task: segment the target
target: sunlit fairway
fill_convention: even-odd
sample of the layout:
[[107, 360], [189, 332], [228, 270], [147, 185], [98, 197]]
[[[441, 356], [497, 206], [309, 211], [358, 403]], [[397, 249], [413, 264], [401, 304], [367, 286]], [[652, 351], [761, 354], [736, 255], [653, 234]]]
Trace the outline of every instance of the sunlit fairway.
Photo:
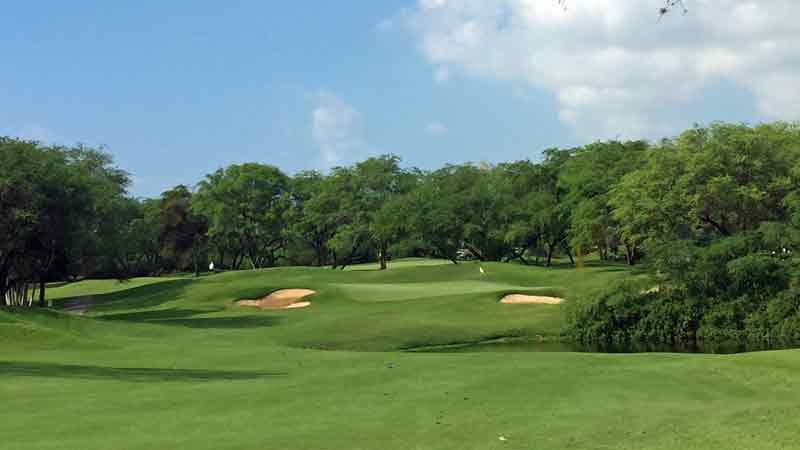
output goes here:
[[[547, 269], [508, 264], [474, 264], [443, 264], [439, 261], [413, 260], [392, 263], [388, 272], [362, 266], [343, 271], [314, 268], [290, 268], [225, 273], [198, 278], [160, 278], [79, 282], [48, 290], [57, 308], [81, 296], [92, 305], [84, 317], [55, 312], [0, 310], [0, 448], [17, 449], [436, 449], [792, 449], [800, 443], [800, 391], [796, 388], [800, 351], [786, 351], [733, 355], [538, 353], [512, 352], [452, 353], [411, 353], [402, 350], [506, 338], [557, 339], [561, 329], [562, 305], [501, 305], [497, 301], [509, 292], [574, 298], [629, 274], [623, 266], [590, 266], [584, 269]], [[308, 309], [264, 311], [236, 306], [235, 300], [258, 298], [282, 287], [317, 290]]]
[[178, 277], [142, 277], [128, 280], [118, 280], [114, 279], [98, 280], [92, 280], [80, 282], [68, 283], [64, 282], [52, 283], [48, 293], [48, 298], [55, 300], [59, 299], [81, 297], [106, 294], [167, 281], [174, 279], [178, 279]]
[[[392, 263], [392, 268], [417, 267], [447, 265], [453, 264], [449, 260], [429, 258], [406, 258]], [[359, 264], [346, 267], [344, 270], [349, 271], [369, 271], [379, 269], [379, 263], [366, 263], [364, 264]]]

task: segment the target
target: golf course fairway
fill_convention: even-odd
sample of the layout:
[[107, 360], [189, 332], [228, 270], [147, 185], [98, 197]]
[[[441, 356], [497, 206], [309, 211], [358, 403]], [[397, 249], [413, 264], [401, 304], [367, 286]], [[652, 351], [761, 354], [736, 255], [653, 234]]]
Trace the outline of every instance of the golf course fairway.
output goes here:
[[[0, 448], [12, 450], [264, 449], [273, 450], [670, 449], [800, 449], [800, 350], [731, 355], [546, 353], [528, 352], [422, 353], [405, 350], [506, 338], [558, 339], [564, 305], [504, 305], [497, 301], [510, 293], [570, 299], [630, 275], [627, 268], [615, 265], [549, 269], [497, 263], [458, 265], [408, 260], [381, 271], [368, 266], [341, 271], [319, 268], [287, 268], [225, 273], [200, 277], [85, 281], [48, 289], [57, 309], [78, 302], [86, 307], [81, 314], [30, 310], [0, 310]], [[258, 299], [281, 289], [313, 289], [309, 307], [286, 310], [263, 310], [236, 305], [239, 299]]]

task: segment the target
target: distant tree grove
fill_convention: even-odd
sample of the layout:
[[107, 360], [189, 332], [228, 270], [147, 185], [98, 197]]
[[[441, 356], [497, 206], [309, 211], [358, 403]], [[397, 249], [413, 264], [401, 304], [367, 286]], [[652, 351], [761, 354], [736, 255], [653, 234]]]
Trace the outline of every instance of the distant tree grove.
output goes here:
[[[683, 270], [691, 265], [697, 273], [716, 276], [727, 290], [738, 283], [751, 287], [764, 280], [740, 280], [735, 276], [751, 276], [773, 263], [781, 273], [791, 273], [787, 257], [800, 243], [800, 125], [775, 122], [756, 126], [716, 123], [706, 127], [694, 127], [663, 141], [605, 141], [569, 149], [547, 149], [538, 161], [526, 160], [493, 165], [465, 163], [428, 171], [403, 167], [398, 156], [384, 155], [324, 173], [309, 171], [289, 176], [276, 167], [259, 163], [233, 164], [208, 175], [195, 186], [176, 186], [155, 199], [137, 199], [127, 193], [131, 178], [103, 151], [82, 146], [59, 147], [11, 138], [0, 138], [0, 305], [44, 305], [47, 283], [84, 277], [126, 277], [184, 271], [198, 273], [212, 261], [221, 270], [253, 269], [283, 265], [314, 265], [342, 269], [353, 263], [374, 261], [384, 270], [398, 256], [444, 257], [456, 264], [465, 259], [551, 265], [557, 256], [577, 263], [590, 253], [605, 261], [643, 262], [661, 281], [694, 296], [713, 291], [708, 278], [694, 279]], [[573, 318], [587, 321], [582, 330], [596, 323], [595, 310], [584, 308]], [[710, 248], [723, 253], [718, 261], [702, 252]], [[766, 291], [792, 282], [765, 284]], [[730, 271], [719, 275], [719, 263]]]

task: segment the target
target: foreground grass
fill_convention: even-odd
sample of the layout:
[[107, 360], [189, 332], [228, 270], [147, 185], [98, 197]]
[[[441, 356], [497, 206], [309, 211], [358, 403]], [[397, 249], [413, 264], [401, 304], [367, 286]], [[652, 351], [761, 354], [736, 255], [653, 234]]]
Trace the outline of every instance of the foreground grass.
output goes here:
[[[800, 352], [790, 351], [727, 356], [658, 354], [622, 355], [560, 353], [516, 353], [413, 354], [393, 351], [414, 346], [474, 341], [501, 336], [556, 337], [560, 324], [560, 306], [503, 306], [495, 301], [507, 292], [542, 292], [572, 297], [602, 286], [627, 273], [620, 267], [592, 267], [581, 271], [488, 264], [483, 276], [474, 264], [421, 266], [410, 264], [385, 272], [363, 270], [348, 272], [301, 268], [223, 274], [200, 279], [157, 280], [134, 287], [119, 285], [98, 294], [93, 280], [69, 286], [71, 296], [91, 292], [96, 305], [88, 317], [65, 317], [58, 313], [0, 311], [0, 431], [4, 449], [483, 449], [795, 449], [800, 438], [800, 392], [794, 386], [800, 363]], [[317, 289], [311, 309], [267, 313], [238, 308], [231, 302], [288, 286]]]

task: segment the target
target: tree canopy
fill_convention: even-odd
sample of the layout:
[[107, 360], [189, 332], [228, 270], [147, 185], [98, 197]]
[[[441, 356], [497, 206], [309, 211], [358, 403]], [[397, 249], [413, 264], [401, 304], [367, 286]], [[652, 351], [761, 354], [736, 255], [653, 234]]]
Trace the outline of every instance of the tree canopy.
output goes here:
[[616, 286], [574, 306], [569, 323], [573, 337], [595, 339], [637, 338], [662, 340], [752, 336], [800, 336], [797, 284], [799, 280], [792, 255], [800, 246], [800, 125], [780, 122], [755, 125], [720, 123], [693, 127], [663, 141], [602, 141], [574, 148], [544, 150], [537, 159], [498, 163], [461, 163], [430, 170], [404, 167], [399, 157], [385, 154], [323, 172], [308, 171], [289, 176], [274, 166], [258, 163], [233, 164], [209, 174], [195, 186], [176, 186], [155, 199], [136, 199], [127, 194], [128, 177], [104, 151], [81, 146], [57, 147], [10, 138], [0, 138], [0, 298], [5, 305], [42, 305], [47, 282], [86, 276], [124, 278], [135, 275], [202, 270], [211, 260], [221, 270], [255, 269], [283, 265], [315, 265], [341, 269], [355, 263], [373, 261], [384, 271], [400, 256], [442, 257], [456, 264], [471, 259], [529, 264], [579, 266], [588, 257], [608, 263], [643, 265], [644, 283]]

